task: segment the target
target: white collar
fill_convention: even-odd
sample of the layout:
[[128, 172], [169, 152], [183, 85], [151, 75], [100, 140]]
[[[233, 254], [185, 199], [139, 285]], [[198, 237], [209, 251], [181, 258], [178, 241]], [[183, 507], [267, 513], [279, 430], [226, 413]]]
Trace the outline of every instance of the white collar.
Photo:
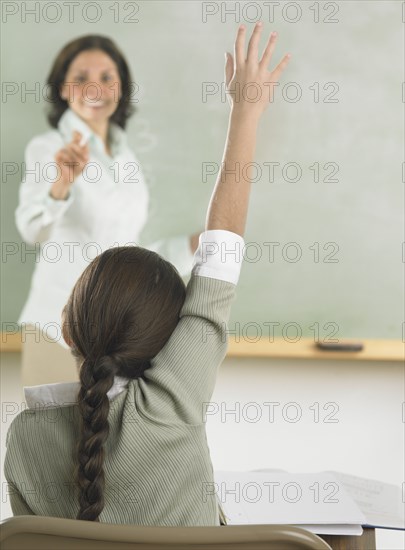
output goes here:
[[[70, 406], [77, 403], [77, 398], [80, 387], [80, 382], [67, 382], [63, 383], [57, 383], [24, 387], [25, 400], [28, 408], [32, 409], [42, 405], [48, 408], [54, 408], [64, 406]], [[128, 384], [129, 378], [115, 376], [113, 385], [107, 393], [110, 400], [111, 400], [123, 391]]]
[[[83, 136], [84, 140], [89, 142], [89, 146], [93, 143], [97, 145], [104, 152], [104, 146], [100, 137], [96, 134], [93, 131], [84, 120], [79, 117], [75, 112], [68, 108], [61, 117], [58, 123], [58, 128], [64, 139], [65, 143], [69, 143], [72, 139], [74, 130], [79, 131]], [[110, 129], [112, 140], [111, 148], [114, 156], [120, 153], [127, 145], [126, 133], [121, 127], [114, 123], [110, 123]]]

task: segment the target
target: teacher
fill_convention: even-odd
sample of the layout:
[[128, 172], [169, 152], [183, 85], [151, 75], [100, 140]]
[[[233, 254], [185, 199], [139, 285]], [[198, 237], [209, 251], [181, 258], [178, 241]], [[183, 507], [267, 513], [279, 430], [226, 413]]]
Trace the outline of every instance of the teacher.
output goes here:
[[[24, 241], [38, 247], [36, 263], [28, 298], [18, 320], [22, 328], [22, 386], [79, 380], [76, 364], [60, 328], [62, 311], [75, 283], [88, 264], [101, 252], [115, 246], [135, 245], [148, 217], [149, 194], [139, 162], [128, 145], [125, 127], [128, 119], [135, 111], [130, 98], [132, 81], [128, 65], [123, 55], [111, 39], [98, 35], [85, 35], [66, 44], [56, 58], [47, 80], [51, 93], [51, 99], [48, 120], [53, 129], [30, 140], [25, 151], [25, 175], [20, 187], [19, 202], [15, 215], [16, 225]], [[181, 276], [190, 274], [194, 252], [197, 248], [199, 232], [191, 236], [180, 236], [161, 240], [147, 247], [159, 253], [175, 265]]]

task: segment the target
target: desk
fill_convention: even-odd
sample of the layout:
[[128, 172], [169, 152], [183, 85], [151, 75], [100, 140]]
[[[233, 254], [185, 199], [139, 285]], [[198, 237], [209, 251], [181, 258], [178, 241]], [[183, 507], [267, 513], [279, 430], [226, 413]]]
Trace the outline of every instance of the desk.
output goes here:
[[333, 550], [376, 550], [376, 546], [375, 529], [371, 528], [364, 528], [361, 536], [333, 535], [318, 535], [330, 545]]

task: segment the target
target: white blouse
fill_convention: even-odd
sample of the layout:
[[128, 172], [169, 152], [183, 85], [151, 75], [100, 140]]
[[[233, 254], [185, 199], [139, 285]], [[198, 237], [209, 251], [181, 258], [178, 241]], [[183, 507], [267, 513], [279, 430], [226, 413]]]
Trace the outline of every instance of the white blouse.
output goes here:
[[[25, 153], [25, 175], [19, 190], [19, 204], [15, 213], [16, 225], [23, 239], [29, 246], [24, 245], [27, 253], [36, 249], [36, 263], [31, 283], [28, 299], [18, 319], [19, 325], [30, 324], [42, 329], [50, 338], [58, 341], [63, 347], [68, 348], [61, 333], [61, 313], [79, 276], [94, 258], [106, 249], [116, 246], [136, 245], [140, 234], [147, 221], [149, 196], [142, 171], [136, 157], [128, 145], [125, 131], [116, 124], [111, 124], [111, 158], [106, 152], [101, 138], [93, 132], [85, 122], [71, 110], [67, 109], [59, 121], [58, 128], [37, 136], [28, 143]], [[74, 130], [78, 130], [89, 143], [89, 161], [82, 174], [75, 179], [66, 200], [54, 200], [49, 193], [58, 171], [54, 157], [57, 151], [72, 140]], [[190, 274], [194, 256], [190, 248], [188, 236], [180, 236], [162, 240], [147, 246], [175, 265], [182, 277]]]

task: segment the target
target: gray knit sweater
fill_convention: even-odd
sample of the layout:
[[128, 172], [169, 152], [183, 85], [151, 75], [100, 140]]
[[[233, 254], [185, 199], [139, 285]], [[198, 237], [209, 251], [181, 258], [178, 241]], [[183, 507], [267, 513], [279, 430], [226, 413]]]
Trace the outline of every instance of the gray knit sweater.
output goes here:
[[[215, 490], [213, 470], [206, 434], [204, 410], [213, 393], [218, 368], [225, 356], [227, 348], [227, 325], [242, 260], [229, 256], [224, 260], [218, 245], [243, 245], [243, 238], [228, 231], [216, 230], [204, 232], [201, 236], [178, 325], [162, 350], [155, 357], [141, 378], [127, 381], [110, 401], [109, 423], [110, 430], [105, 449], [105, 505], [100, 517], [100, 522], [160, 526], [201, 526], [218, 525], [225, 520]], [[29, 407], [13, 420], [7, 434], [7, 449], [4, 468], [13, 515], [29, 514], [70, 518], [75, 518], [79, 508], [76, 488], [73, 482], [74, 450], [78, 431], [77, 382], [36, 387]], [[204, 256], [203, 247], [207, 242], [216, 243], [217, 253]]]

